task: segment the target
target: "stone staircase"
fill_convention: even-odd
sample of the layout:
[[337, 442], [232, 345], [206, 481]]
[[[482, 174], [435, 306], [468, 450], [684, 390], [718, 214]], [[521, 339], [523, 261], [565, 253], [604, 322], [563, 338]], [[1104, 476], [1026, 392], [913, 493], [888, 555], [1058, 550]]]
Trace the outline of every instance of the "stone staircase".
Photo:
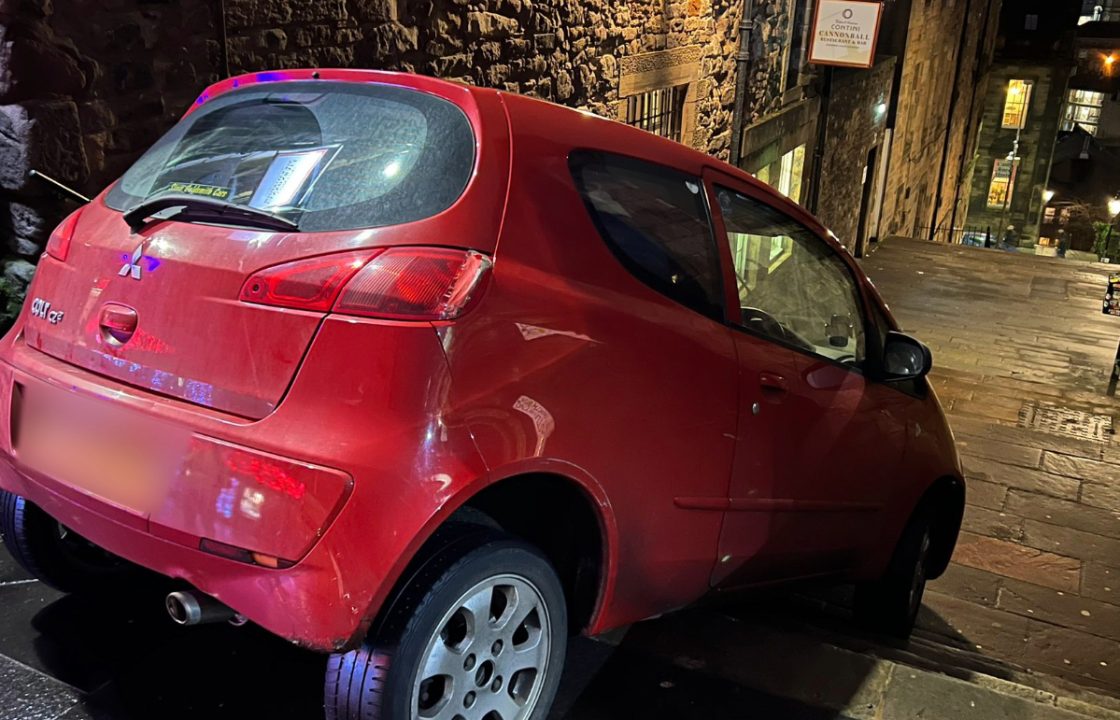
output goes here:
[[842, 606], [818, 597], [798, 596], [781, 600], [780, 607], [768, 602], [737, 607], [694, 611], [635, 626], [624, 639], [624, 647], [654, 655], [695, 672], [710, 673], [753, 690], [834, 712], [838, 716], [860, 720], [948, 719], [1019, 720], [1120, 720], [1120, 698], [988, 656], [949, 633], [920, 627], [906, 644], [866, 635], [853, 628]]

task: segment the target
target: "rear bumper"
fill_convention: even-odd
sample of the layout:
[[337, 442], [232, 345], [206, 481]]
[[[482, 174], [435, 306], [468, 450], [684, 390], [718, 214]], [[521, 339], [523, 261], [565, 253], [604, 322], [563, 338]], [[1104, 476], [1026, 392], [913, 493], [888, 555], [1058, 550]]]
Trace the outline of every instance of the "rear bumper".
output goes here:
[[245, 615], [269, 631], [308, 648], [327, 651], [341, 648], [349, 643], [357, 623], [356, 613], [333, 612], [336, 600], [329, 588], [334, 575], [331, 566], [332, 543], [325, 538], [297, 566], [284, 570], [273, 570], [225, 559], [182, 543], [154, 536], [138, 525], [135, 520], [94, 499], [81, 497], [61, 483], [15, 469], [10, 458], [6, 456], [0, 463], [0, 487], [25, 497], [62, 523], [96, 544], [134, 563], [167, 576], [183, 579]]
[[[468, 431], [445, 424], [450, 416], [441, 405], [449, 382], [445, 360], [432, 327], [331, 322], [326, 321], [281, 408], [261, 421], [251, 422], [166, 399], [97, 376], [30, 349], [14, 333], [0, 343], [0, 488], [19, 494], [94, 543], [130, 561], [164, 575], [182, 579], [270, 631], [301, 646], [322, 651], [338, 651], [359, 643], [405, 566], [434, 527], [452, 510], [448, 501], [464, 485], [485, 482], [486, 472]], [[14, 386], [85, 396], [141, 418], [175, 426], [211, 444], [275, 461], [290, 473], [238, 488], [252, 493], [225, 498], [231, 465], [211, 462], [188, 479], [178, 476], [164, 506], [145, 512], [110, 501], [24, 463], [12, 442]], [[231, 559], [200, 549], [203, 538], [250, 551], [270, 553], [286, 561], [273, 568]], [[352, 358], [388, 351], [403, 353], [412, 362], [395, 364], [391, 373], [355, 373]], [[308, 481], [293, 492], [291, 478]]]

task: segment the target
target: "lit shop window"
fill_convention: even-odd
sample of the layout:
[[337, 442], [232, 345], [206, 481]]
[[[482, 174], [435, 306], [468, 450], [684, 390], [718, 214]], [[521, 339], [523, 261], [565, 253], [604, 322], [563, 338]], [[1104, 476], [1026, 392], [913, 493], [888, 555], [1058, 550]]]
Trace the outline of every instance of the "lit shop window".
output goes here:
[[1008, 89], [1004, 107], [1002, 127], [1006, 129], [1021, 129], [1025, 127], [1032, 87], [1028, 81], [1022, 80], [1011, 80], [1008, 85]]
[[999, 159], [995, 161], [991, 183], [989, 189], [987, 204], [988, 208], [1001, 208], [1008, 207], [1011, 194], [1013, 191], [1020, 160]]

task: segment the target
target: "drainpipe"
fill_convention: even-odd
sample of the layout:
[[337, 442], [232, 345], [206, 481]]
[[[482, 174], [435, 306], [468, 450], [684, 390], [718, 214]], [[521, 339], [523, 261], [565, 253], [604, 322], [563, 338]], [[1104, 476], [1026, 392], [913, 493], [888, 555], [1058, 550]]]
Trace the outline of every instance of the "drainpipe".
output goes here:
[[230, 77], [228, 34], [226, 14], [226, 4], [225, 0], [217, 0], [218, 21], [220, 37], [220, 60], [223, 77]]
[[732, 133], [730, 154], [729, 161], [738, 168], [741, 158], [741, 141], [744, 122], [746, 85], [751, 66], [751, 45], [754, 27], [753, 10], [753, 0], [743, 0], [743, 8], [741, 20], [739, 27], [739, 51], [737, 57], [736, 83], [734, 101]]
[[823, 175], [823, 165], [827, 135], [834, 71], [833, 66], [825, 66], [822, 73], [817, 133], [814, 152], [814, 165], [807, 205], [807, 209], [814, 215], [818, 212]]

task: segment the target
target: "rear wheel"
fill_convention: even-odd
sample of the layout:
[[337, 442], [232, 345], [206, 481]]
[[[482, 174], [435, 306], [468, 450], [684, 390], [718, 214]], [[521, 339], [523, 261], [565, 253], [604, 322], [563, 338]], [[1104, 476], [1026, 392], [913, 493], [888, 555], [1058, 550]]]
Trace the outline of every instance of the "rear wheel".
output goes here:
[[920, 507], [911, 518], [896, 548], [886, 574], [879, 580], [856, 587], [855, 612], [858, 621], [869, 629], [902, 639], [908, 638], [912, 631], [921, 605], [928, 576], [930, 549], [932, 545], [932, 514], [927, 507]]
[[20, 496], [0, 489], [0, 531], [5, 547], [20, 566], [33, 577], [62, 592], [70, 593], [87, 591], [102, 587], [106, 579], [131, 574], [136, 567], [97, 547], [52, 518], [31, 502]]
[[397, 599], [384, 626], [360, 649], [330, 657], [324, 688], [327, 720], [544, 720], [555, 696], [565, 656], [567, 627], [565, 598], [557, 575], [547, 560], [534, 547], [482, 528], [471, 539], [451, 543], [416, 573]]

